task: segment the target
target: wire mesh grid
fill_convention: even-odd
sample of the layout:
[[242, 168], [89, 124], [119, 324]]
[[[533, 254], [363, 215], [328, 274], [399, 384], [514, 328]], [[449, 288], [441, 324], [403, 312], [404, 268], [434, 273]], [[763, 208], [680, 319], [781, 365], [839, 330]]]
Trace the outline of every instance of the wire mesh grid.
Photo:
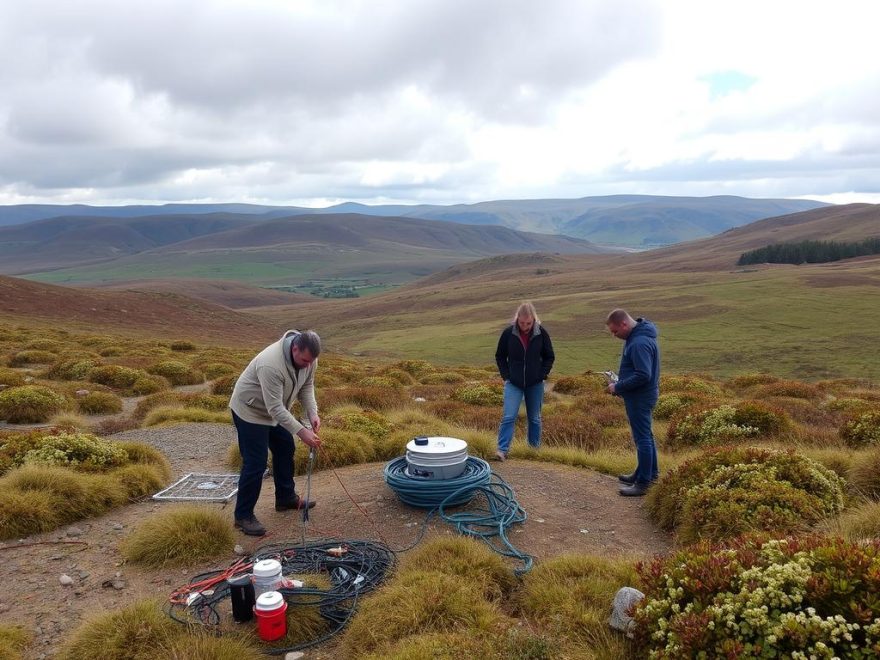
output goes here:
[[239, 474], [209, 474], [191, 473], [186, 475], [173, 484], [152, 496], [153, 500], [192, 501], [217, 501], [224, 502], [228, 501], [237, 493]]

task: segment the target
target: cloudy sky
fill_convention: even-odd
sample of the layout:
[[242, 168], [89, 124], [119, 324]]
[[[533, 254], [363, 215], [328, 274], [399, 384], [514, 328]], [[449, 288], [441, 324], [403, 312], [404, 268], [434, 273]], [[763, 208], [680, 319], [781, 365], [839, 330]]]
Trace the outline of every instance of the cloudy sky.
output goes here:
[[0, 204], [33, 203], [242, 202], [323, 206], [337, 201], [455, 203], [495, 199], [569, 197], [623, 193], [815, 198], [833, 202], [880, 201], [880, 57], [876, 46], [880, 2], [871, 0], [255, 0], [0, 0]]

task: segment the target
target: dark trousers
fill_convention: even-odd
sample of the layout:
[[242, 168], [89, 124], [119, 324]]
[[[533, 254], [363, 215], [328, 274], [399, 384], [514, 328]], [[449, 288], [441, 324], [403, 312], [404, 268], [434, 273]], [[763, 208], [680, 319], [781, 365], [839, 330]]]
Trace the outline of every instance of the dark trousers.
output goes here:
[[276, 502], [288, 502], [295, 498], [293, 473], [294, 469], [294, 439], [291, 433], [282, 427], [256, 424], [245, 421], [232, 412], [232, 416], [238, 435], [238, 444], [242, 459], [234, 517], [239, 520], [251, 517], [260, 494], [263, 477], [267, 466], [268, 451], [272, 451]]
[[659, 476], [657, 452], [652, 430], [652, 413], [657, 401], [655, 396], [640, 397], [636, 396], [624, 398], [625, 407], [633, 439], [636, 449], [638, 463], [635, 475], [635, 482], [640, 485], [646, 485], [656, 480]]

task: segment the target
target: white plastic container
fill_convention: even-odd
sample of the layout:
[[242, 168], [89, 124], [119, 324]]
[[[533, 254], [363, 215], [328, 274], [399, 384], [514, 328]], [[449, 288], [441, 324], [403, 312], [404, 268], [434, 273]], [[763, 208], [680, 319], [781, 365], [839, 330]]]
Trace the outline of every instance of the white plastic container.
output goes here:
[[466, 441], [456, 438], [437, 436], [415, 438], [408, 443], [406, 452], [407, 468], [406, 472], [409, 477], [431, 480], [446, 480], [456, 478], [464, 472], [468, 458], [467, 445]]
[[257, 599], [264, 593], [275, 591], [282, 586], [282, 570], [281, 563], [274, 559], [267, 559], [256, 562], [253, 567], [253, 578], [255, 595]]

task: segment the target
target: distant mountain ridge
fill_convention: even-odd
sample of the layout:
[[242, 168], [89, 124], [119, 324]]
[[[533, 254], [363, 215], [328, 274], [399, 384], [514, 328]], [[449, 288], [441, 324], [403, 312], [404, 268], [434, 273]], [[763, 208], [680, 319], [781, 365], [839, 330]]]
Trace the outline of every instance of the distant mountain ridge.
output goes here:
[[0, 206], [0, 227], [71, 215], [109, 218], [220, 213], [254, 217], [264, 220], [294, 215], [315, 215], [355, 213], [360, 215], [415, 218], [478, 225], [497, 225], [521, 231], [567, 235], [609, 245], [644, 248], [670, 244], [708, 236], [757, 220], [827, 206], [823, 203], [810, 200], [775, 199], [753, 199], [734, 196], [678, 197], [643, 195], [612, 195], [567, 199], [504, 200], [452, 205], [370, 205], [348, 202], [321, 209], [287, 206], [269, 206], [246, 204], [170, 204], [155, 206], [144, 205], [113, 207], [37, 205]]
[[522, 232], [499, 226], [481, 226], [399, 217], [366, 216], [354, 214], [290, 215], [281, 218], [225, 213], [200, 215], [168, 215], [122, 218], [86, 217], [58, 217], [0, 228], [0, 273], [29, 276], [45, 281], [76, 284], [102, 284], [160, 278], [233, 280], [258, 285], [297, 287], [314, 280], [347, 280], [348, 286], [395, 286], [461, 262], [499, 254], [543, 252], [566, 254], [600, 253], [608, 251], [580, 238]]

